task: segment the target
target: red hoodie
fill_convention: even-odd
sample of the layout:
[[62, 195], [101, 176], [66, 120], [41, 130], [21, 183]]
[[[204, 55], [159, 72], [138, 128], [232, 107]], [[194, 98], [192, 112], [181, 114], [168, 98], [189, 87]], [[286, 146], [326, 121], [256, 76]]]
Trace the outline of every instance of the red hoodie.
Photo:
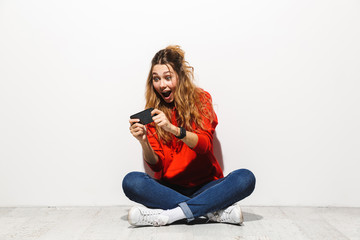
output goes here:
[[[147, 125], [148, 134], [147, 135], [149, 142], [151, 146], [159, 158], [158, 163], [154, 165], [148, 164], [151, 169], [155, 172], [155, 178], [171, 184], [179, 185], [185, 187], [192, 187], [201, 185], [217, 179], [223, 178], [223, 172], [213, 152], [213, 134], [218, 123], [217, 117], [212, 107], [211, 96], [208, 92], [204, 91], [204, 97], [202, 98], [202, 102], [209, 112], [213, 113], [214, 118], [212, 124], [208, 119], [204, 117], [203, 122], [205, 130], [202, 130], [193, 125], [195, 131], [192, 131], [198, 135], [198, 144], [192, 149], [174, 136], [171, 142], [166, 144], [159, 140], [155, 130], [154, 124]], [[176, 110], [174, 106], [171, 121], [173, 125], [177, 126], [176, 115]]]

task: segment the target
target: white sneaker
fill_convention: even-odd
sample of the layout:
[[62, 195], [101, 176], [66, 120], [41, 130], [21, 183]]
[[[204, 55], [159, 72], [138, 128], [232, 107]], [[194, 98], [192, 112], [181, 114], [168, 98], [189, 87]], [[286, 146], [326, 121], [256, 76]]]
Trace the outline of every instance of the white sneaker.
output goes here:
[[135, 206], [130, 209], [130, 210], [128, 214], [128, 221], [131, 225], [136, 226], [162, 226], [167, 224], [169, 218], [170, 217], [166, 216], [160, 214], [165, 210], [159, 209], [151, 209], [144, 207], [139, 207]]
[[226, 223], [237, 224], [241, 225], [243, 222], [243, 217], [241, 209], [239, 205], [235, 204], [230, 206], [225, 209], [217, 211], [216, 212], [207, 214], [207, 218], [208, 217], [210, 221], [217, 222]]

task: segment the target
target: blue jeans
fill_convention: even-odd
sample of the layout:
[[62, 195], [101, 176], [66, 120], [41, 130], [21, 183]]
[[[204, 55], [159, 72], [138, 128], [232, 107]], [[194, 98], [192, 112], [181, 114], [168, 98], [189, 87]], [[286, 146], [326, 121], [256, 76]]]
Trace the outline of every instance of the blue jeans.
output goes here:
[[253, 173], [246, 169], [240, 169], [232, 172], [224, 178], [213, 181], [201, 186], [192, 188], [186, 188], [163, 183], [150, 177], [148, 174], [140, 172], [131, 172], [126, 175], [123, 180], [123, 190], [126, 196], [131, 200], [141, 204], [149, 208], [165, 209], [172, 209], [179, 206], [183, 211], [188, 221], [189, 222], [199, 217], [215, 211], [223, 209], [249, 196], [254, 191], [256, 179]]

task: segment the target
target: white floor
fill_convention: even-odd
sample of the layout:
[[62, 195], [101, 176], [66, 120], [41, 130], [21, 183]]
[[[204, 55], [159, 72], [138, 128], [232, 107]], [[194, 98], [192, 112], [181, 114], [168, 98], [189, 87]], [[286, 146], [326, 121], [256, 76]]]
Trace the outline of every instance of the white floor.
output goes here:
[[294, 240], [333, 240], [360, 240], [360, 208], [327, 208], [293, 207], [242, 207], [245, 220], [244, 224], [240, 226], [219, 223], [197, 224], [192, 225], [180, 224], [162, 227], [141, 227], [135, 228], [130, 226], [127, 221], [127, 213], [130, 206], [118, 206], [114, 207], [64, 207], [0, 208], [0, 240], [8, 240], [12, 239], [25, 240], [43, 239], [50, 240], [99, 240], [122, 239], [141, 240], [152, 239], [156, 240], [167, 239], [173, 240], [210, 239], [222, 240], [226, 239], [241, 240], [275, 240], [279, 239]]

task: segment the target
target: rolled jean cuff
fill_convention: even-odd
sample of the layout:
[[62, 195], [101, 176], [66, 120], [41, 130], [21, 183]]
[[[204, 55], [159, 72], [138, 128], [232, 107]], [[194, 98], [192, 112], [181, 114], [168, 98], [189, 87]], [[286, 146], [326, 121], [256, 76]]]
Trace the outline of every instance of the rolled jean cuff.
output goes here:
[[181, 202], [183, 203], [179, 203], [179, 207], [181, 208], [185, 215], [187, 219], [187, 222], [193, 221], [195, 219], [192, 212], [188, 206], [186, 202]]

